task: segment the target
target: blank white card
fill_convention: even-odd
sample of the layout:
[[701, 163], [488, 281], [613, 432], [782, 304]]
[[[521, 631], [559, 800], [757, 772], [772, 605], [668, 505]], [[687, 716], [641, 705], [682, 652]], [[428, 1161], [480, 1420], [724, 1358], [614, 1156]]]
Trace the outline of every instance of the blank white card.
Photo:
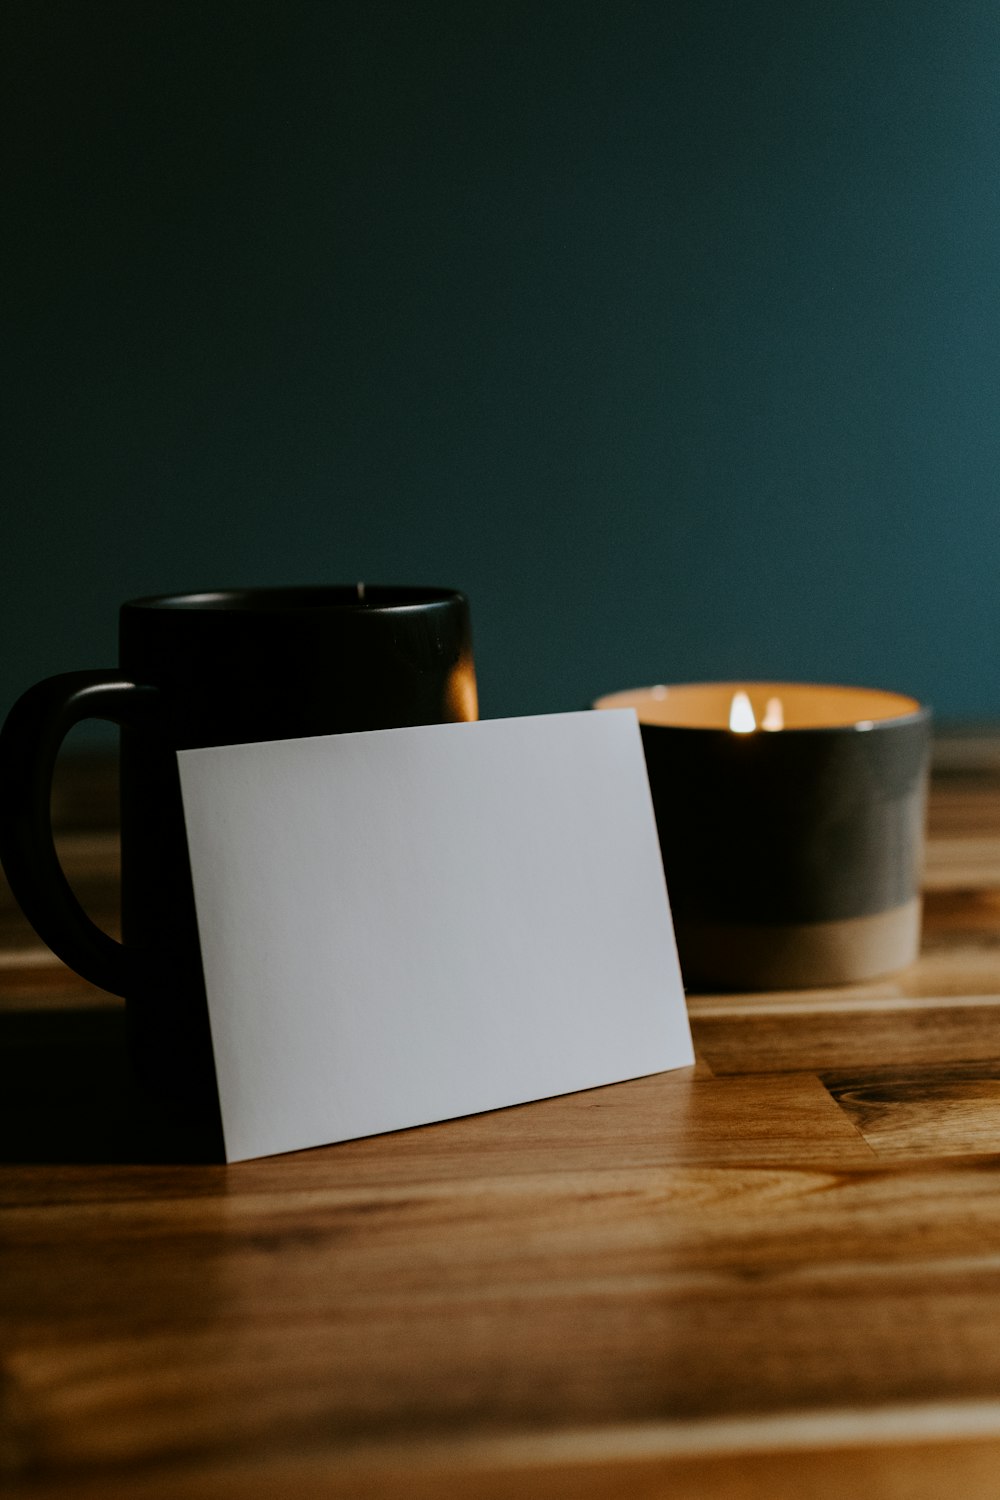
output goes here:
[[693, 1063], [693, 1054], [637, 721], [631, 709], [420, 727], [184, 751], [179, 761], [227, 1157], [233, 1161], [374, 1134], [601, 1085]]

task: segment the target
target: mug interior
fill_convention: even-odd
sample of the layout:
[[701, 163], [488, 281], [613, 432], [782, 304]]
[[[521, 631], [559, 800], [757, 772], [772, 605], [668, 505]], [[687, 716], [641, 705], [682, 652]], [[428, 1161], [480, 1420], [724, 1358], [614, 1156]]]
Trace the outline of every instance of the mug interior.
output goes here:
[[404, 610], [451, 603], [463, 597], [458, 590], [434, 587], [371, 585], [360, 583], [347, 585], [236, 589], [218, 590], [147, 597], [130, 601], [125, 607], [134, 609], [197, 612], [239, 612], [262, 613], [335, 609], [378, 610]]

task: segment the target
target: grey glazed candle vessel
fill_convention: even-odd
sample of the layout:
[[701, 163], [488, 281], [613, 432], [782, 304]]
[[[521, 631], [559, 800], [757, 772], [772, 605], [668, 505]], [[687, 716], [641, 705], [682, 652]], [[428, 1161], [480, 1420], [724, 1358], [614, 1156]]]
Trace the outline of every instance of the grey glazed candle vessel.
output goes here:
[[752, 990], [802, 987], [864, 980], [899, 969], [918, 956], [921, 915], [920, 886], [929, 748], [930, 711], [910, 697], [868, 689], [781, 683], [716, 683], [631, 690], [599, 699], [595, 708], [635, 708], [639, 719], [683, 974], [688, 987]]

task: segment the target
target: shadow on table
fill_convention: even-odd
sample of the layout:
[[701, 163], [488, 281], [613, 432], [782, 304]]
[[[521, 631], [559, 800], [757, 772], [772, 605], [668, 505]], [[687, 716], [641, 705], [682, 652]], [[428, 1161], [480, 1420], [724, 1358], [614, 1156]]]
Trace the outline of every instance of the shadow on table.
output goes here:
[[221, 1162], [224, 1158], [219, 1126], [197, 1127], [167, 1121], [150, 1106], [135, 1078], [128, 1058], [124, 1009], [83, 1009], [70, 1011], [0, 1012], [0, 1162], [11, 1164], [143, 1164]]

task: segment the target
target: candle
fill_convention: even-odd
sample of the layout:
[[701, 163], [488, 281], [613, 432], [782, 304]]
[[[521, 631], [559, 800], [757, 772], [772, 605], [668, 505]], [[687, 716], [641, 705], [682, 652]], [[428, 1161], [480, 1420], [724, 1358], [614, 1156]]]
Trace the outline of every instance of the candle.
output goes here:
[[682, 968], [688, 986], [749, 989], [789, 988], [866, 979], [901, 968], [918, 954], [921, 912], [919, 890], [928, 753], [930, 712], [914, 699], [897, 693], [829, 685], [744, 682], [660, 686], [615, 693], [597, 700], [598, 709], [634, 708], [639, 718]]

